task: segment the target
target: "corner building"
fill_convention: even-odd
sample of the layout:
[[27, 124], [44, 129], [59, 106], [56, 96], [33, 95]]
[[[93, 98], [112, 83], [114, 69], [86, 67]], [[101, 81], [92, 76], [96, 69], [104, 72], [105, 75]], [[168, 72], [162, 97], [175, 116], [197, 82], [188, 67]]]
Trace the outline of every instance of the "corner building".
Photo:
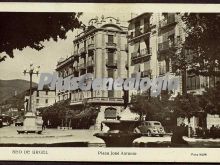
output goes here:
[[[71, 56], [66, 59], [60, 59], [57, 65], [56, 69], [60, 77], [66, 78], [71, 75], [74, 75], [74, 77], [78, 77], [87, 73], [92, 73], [94, 78], [127, 78], [128, 74], [127, 55], [127, 27], [122, 25], [119, 19], [111, 17], [106, 17], [102, 16], [101, 18], [95, 18], [90, 20], [87, 27], [85, 27], [82, 33], [78, 34], [73, 42], [73, 48], [74, 50]], [[71, 100], [71, 104], [74, 108], [72, 109], [80, 109], [85, 102], [90, 103], [97, 105], [100, 105], [101, 109], [96, 120], [96, 128], [100, 128], [101, 121], [105, 120], [105, 118], [110, 118], [115, 119], [117, 115], [121, 113], [124, 109], [124, 91], [82, 91], [78, 90], [76, 91], [69, 91], [59, 92], [57, 98], [59, 100], [64, 100], [69, 98]], [[110, 113], [106, 112], [109, 111]]]

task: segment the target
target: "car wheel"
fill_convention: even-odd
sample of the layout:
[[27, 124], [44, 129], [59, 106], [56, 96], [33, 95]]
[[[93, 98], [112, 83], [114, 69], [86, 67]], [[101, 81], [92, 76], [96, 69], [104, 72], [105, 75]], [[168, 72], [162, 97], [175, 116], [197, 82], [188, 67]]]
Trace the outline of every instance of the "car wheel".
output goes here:
[[147, 135], [148, 137], [152, 136], [152, 135], [150, 130], [147, 131]]

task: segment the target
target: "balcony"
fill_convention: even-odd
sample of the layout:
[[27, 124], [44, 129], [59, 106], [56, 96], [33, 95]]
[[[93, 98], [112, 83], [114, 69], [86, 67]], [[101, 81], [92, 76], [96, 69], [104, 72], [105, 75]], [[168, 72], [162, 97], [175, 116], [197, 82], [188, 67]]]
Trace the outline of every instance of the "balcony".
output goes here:
[[118, 49], [115, 47], [117, 47], [116, 43], [112, 43], [108, 42], [107, 44], [106, 42], [106, 48], [109, 49]]
[[107, 58], [106, 62], [106, 66], [109, 67], [117, 68], [117, 60], [108, 60]]
[[180, 47], [182, 43], [180, 38], [178, 37], [172, 40], [168, 40], [158, 44], [158, 51], [161, 52], [166, 51], [172, 48], [174, 48], [174, 49], [179, 47], [179, 45]]
[[84, 63], [80, 64], [79, 65], [79, 69], [84, 70], [82, 69], [86, 69], [86, 64]]
[[159, 28], [163, 28], [168, 26], [173, 25], [177, 23], [177, 19], [175, 14], [168, 16], [168, 18], [160, 21], [159, 24]]
[[147, 69], [149, 70], [145, 70], [141, 72], [141, 76], [142, 78], [145, 77], [149, 77], [150, 78], [152, 71], [151, 69]]
[[78, 72], [79, 70], [79, 66], [77, 65], [75, 66], [73, 66], [73, 72]]
[[74, 61], [74, 56], [70, 56], [70, 57], [62, 61], [57, 63], [57, 69], [58, 69], [62, 67], [67, 65], [68, 64], [69, 64]]
[[168, 50], [171, 46], [169, 42], [169, 40], [166, 41], [158, 44], [158, 50], [159, 52], [163, 51]]
[[87, 48], [83, 47], [81, 49], [80, 47], [79, 53], [82, 54], [86, 54], [86, 49]]
[[94, 43], [90, 43], [88, 46], [88, 51], [91, 51], [95, 49], [95, 47]]
[[136, 28], [135, 31], [135, 37], [137, 37], [143, 34], [142, 30], [140, 29], [142, 28]]
[[93, 60], [89, 60], [88, 62], [87, 60], [87, 67], [93, 67], [94, 65], [94, 61]]
[[143, 25], [145, 26], [134, 28], [136, 29], [132, 32], [130, 33], [132, 34], [128, 35], [129, 42], [133, 41], [135, 42], [140, 41], [141, 38], [145, 37], [149, 37], [150, 35], [151, 29], [149, 25], [147, 24], [148, 25]]
[[134, 62], [134, 60], [143, 59], [149, 60], [149, 56], [150, 57], [152, 53], [151, 52], [151, 48], [149, 51], [147, 48], [143, 48], [145, 49], [140, 50], [140, 54], [139, 52], [131, 53], [131, 58]]
[[83, 99], [75, 99], [77, 100], [72, 100], [70, 101], [70, 105], [79, 105], [83, 104]]

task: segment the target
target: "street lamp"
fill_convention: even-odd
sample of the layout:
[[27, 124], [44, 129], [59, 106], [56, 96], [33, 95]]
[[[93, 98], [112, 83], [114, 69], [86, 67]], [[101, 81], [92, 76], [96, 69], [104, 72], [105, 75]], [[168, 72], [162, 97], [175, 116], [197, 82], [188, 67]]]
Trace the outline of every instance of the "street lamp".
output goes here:
[[29, 68], [29, 70], [25, 69], [24, 70], [24, 75], [29, 74], [30, 78], [30, 93], [29, 98], [30, 96], [29, 101], [29, 106], [28, 111], [31, 112], [32, 112], [31, 108], [32, 100], [31, 101], [32, 97], [31, 98], [32, 94], [32, 77], [35, 73], [38, 77], [40, 66], [35, 67], [37, 68], [34, 67], [32, 61]]
[[32, 94], [32, 77], [35, 73], [37, 75], [39, 74], [39, 70], [40, 66], [35, 67], [34, 68], [33, 63], [31, 63], [29, 69], [24, 69], [24, 75], [29, 74], [30, 78], [30, 94], [29, 105], [26, 115], [25, 113], [25, 118], [23, 124], [23, 126], [20, 130], [20, 128], [16, 131], [20, 134], [21, 133], [30, 133], [28, 132], [34, 133], [32, 132], [40, 134], [42, 133], [42, 125], [43, 123], [42, 118], [40, 121], [39, 119], [32, 110], [31, 106], [32, 100], [31, 102]]

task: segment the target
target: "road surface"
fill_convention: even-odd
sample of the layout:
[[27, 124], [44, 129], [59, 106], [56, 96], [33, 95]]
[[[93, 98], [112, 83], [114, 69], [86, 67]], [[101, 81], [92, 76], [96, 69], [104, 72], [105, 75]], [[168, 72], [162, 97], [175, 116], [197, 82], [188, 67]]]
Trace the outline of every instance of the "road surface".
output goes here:
[[[102, 131], [94, 130], [83, 129], [79, 130], [69, 130], [51, 129], [47, 129], [42, 132], [42, 134], [36, 134], [32, 133], [28, 134], [18, 134], [16, 130], [19, 128], [12, 125], [0, 128], [0, 144], [33, 144], [49, 144], [58, 143], [79, 142], [87, 142], [91, 145], [88, 146], [93, 146], [95, 147], [100, 146], [104, 146], [104, 141], [92, 135]], [[220, 139], [202, 139], [190, 138], [184, 137], [185, 140], [189, 142], [189, 144], [193, 144], [194, 147], [219, 147], [220, 149]], [[157, 137], [148, 137], [144, 136], [135, 140], [134, 139], [134, 143], [170, 143], [171, 139], [171, 136]]]

